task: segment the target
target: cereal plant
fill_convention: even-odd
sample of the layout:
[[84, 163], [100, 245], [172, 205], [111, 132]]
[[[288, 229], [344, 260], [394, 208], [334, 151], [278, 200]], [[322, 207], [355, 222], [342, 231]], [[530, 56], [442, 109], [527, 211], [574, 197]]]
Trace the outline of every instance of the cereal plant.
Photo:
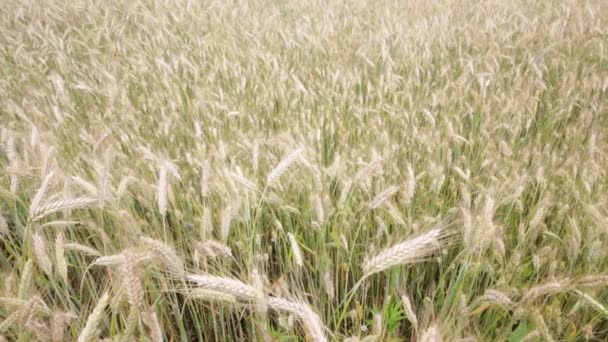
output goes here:
[[535, 1], [469, 0], [408, 1], [164, 0], [0, 0], [0, 341], [604, 341], [608, 333], [608, 2], [600, 0]]

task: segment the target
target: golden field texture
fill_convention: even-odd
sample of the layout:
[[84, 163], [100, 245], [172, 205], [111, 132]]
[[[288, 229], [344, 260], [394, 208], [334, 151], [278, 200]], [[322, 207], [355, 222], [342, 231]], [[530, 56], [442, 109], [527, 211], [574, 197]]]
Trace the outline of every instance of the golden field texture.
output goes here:
[[567, 1], [355, 1], [2, 0], [0, 18], [0, 341], [562, 341], [607, 340], [608, 336], [608, 2], [597, 0]]

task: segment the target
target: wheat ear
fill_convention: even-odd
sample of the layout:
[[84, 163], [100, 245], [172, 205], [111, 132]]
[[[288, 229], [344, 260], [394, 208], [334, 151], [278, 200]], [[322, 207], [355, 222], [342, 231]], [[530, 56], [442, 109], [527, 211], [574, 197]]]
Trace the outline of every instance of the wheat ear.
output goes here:
[[591, 275], [580, 278], [576, 281], [576, 285], [579, 287], [603, 287], [608, 286], [608, 275], [604, 274], [601, 274], [597, 275]]
[[67, 251], [77, 251], [83, 254], [91, 256], [100, 257], [100, 253], [95, 249], [91, 247], [84, 245], [76, 243], [66, 243], [63, 248]]
[[34, 263], [32, 259], [29, 259], [25, 264], [23, 270], [20, 280], [18, 291], [18, 298], [23, 299], [29, 298], [30, 293], [33, 285], [33, 269]]
[[267, 300], [268, 308], [272, 310], [291, 314], [297, 317], [301, 321], [305, 331], [312, 341], [320, 342], [327, 341], [327, 339], [323, 331], [323, 325], [319, 316], [307, 304], [299, 302], [294, 302], [278, 297], [269, 297]]
[[239, 301], [236, 296], [223, 292], [201, 288], [195, 288], [189, 290], [186, 294], [188, 298], [198, 299], [213, 302], [223, 302], [228, 303], [235, 304]]
[[299, 148], [292, 151], [268, 174], [267, 179], [267, 186], [272, 185], [280, 176], [284, 174], [287, 170], [294, 162], [298, 160], [303, 152], [303, 148]]
[[59, 230], [56, 237], [55, 242], [55, 255], [57, 270], [63, 281], [67, 284], [68, 282], [68, 273], [67, 262], [65, 257], [64, 240], [64, 232], [61, 230]]
[[64, 329], [66, 324], [77, 317], [73, 314], [64, 312], [59, 312], [52, 315], [51, 326], [51, 342], [60, 342], [64, 340]]
[[148, 327], [151, 342], [163, 342], [163, 335], [162, 330], [160, 325], [155, 311], [151, 310], [143, 313], [143, 320], [144, 324]]
[[34, 256], [38, 265], [48, 276], [52, 276], [52, 264], [50, 259], [47, 253], [46, 246], [44, 239], [37, 231], [32, 236]]
[[208, 196], [209, 188], [209, 182], [210, 168], [209, 161], [205, 160], [203, 164], [202, 170], [201, 173], [201, 195], [204, 199]]
[[101, 296], [92, 312], [89, 316], [85, 325], [78, 338], [78, 342], [86, 342], [93, 341], [98, 334], [98, 326], [101, 322], [103, 318], [105, 309], [107, 305], [109, 297], [109, 294], [106, 292]]
[[333, 301], [335, 297], [335, 290], [331, 272], [327, 271], [324, 274], [324, 285], [325, 291], [330, 301]]
[[541, 296], [552, 295], [560, 293], [571, 289], [571, 281], [568, 279], [560, 279], [562, 280], [557, 280], [546, 283], [540, 284], [532, 287], [521, 297], [521, 302], [525, 303], [529, 303]]
[[482, 297], [482, 300], [492, 304], [503, 306], [508, 306], [514, 303], [512, 301], [508, 295], [500, 291], [496, 290], [488, 289], [488, 291], [487, 289]]
[[8, 227], [8, 224], [5, 219], [3, 215], [0, 214], [0, 235], [9, 235], [10, 233], [10, 231]]
[[186, 276], [188, 280], [193, 282], [202, 288], [227, 294], [235, 297], [240, 300], [247, 301], [255, 301], [258, 297], [258, 290], [254, 287], [246, 284], [238, 280], [233, 279], [207, 275], [200, 275], [190, 274]]
[[35, 195], [30, 203], [30, 217], [34, 217], [33, 212], [35, 212], [42, 201], [46, 193], [46, 191], [49, 185], [50, 181], [54, 175], [54, 172], [49, 172], [45, 177], [42, 182]]
[[407, 318], [410, 322], [415, 330], [417, 330], [418, 326], [418, 320], [416, 315], [413, 309], [413, 307], [409, 298], [405, 293], [401, 297], [402, 303], [404, 308], [405, 314]]
[[394, 266], [408, 264], [418, 262], [428, 257], [440, 249], [451, 235], [451, 234], [442, 228], [435, 228], [423, 234], [411, 239], [388, 248], [366, 261], [363, 266], [364, 278]]
[[202, 220], [200, 232], [200, 240], [204, 240], [211, 236], [213, 232], [213, 227], [212, 218], [210, 210], [206, 205], [203, 209]]
[[167, 210], [167, 185], [168, 185], [166, 164], [164, 163], [160, 167], [157, 189], [157, 202], [160, 214], [164, 216]]
[[160, 258], [168, 269], [172, 272], [177, 276], [182, 277], [185, 273], [184, 265], [181, 259], [178, 255], [173, 248], [162, 242], [151, 238], [146, 237], [142, 237], [141, 242], [147, 247], [151, 249], [154, 253], [158, 254]]
[[370, 203], [369, 205], [370, 209], [375, 209], [379, 207], [387, 200], [392, 196], [399, 191], [400, 187], [398, 186], [391, 186], [378, 194], [374, 198]]
[[435, 323], [433, 323], [423, 332], [418, 341], [421, 342], [442, 342], [443, 340], [442, 335], [441, 337], [441, 332], [438, 327]]
[[288, 233], [288, 238], [290, 242], [292, 250], [294, 260], [295, 264], [299, 267], [303, 267], [303, 258], [301, 250], [295, 237], [292, 233]]
[[126, 291], [128, 302], [133, 307], [140, 307], [143, 302], [144, 293], [141, 276], [141, 271], [137, 261], [136, 255], [132, 252], [127, 250], [128, 251], [123, 252], [124, 260], [119, 266], [119, 272], [122, 278], [124, 287]]
[[87, 197], [79, 197], [68, 199], [58, 200], [43, 204], [30, 211], [30, 217], [32, 221], [37, 221], [53, 213], [65, 210], [70, 210], [88, 207], [89, 206], [98, 202], [97, 198]]

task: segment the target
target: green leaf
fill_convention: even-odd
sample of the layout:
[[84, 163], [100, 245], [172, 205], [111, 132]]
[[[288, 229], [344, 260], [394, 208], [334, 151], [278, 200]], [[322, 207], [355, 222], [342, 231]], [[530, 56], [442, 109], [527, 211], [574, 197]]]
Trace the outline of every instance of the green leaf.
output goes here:
[[523, 339], [527, 334], [529, 330], [528, 329], [528, 325], [526, 321], [522, 321], [514, 331], [513, 331], [508, 340], [510, 342], [518, 342], [523, 340]]

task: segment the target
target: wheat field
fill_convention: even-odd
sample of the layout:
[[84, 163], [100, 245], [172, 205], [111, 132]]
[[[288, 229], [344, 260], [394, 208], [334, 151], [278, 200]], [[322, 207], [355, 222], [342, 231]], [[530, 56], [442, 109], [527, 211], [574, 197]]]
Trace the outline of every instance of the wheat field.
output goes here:
[[600, 0], [554, 1], [514, 0], [363, 1], [77, 0], [0, 0], [0, 341], [606, 341], [608, 333], [608, 2]]

